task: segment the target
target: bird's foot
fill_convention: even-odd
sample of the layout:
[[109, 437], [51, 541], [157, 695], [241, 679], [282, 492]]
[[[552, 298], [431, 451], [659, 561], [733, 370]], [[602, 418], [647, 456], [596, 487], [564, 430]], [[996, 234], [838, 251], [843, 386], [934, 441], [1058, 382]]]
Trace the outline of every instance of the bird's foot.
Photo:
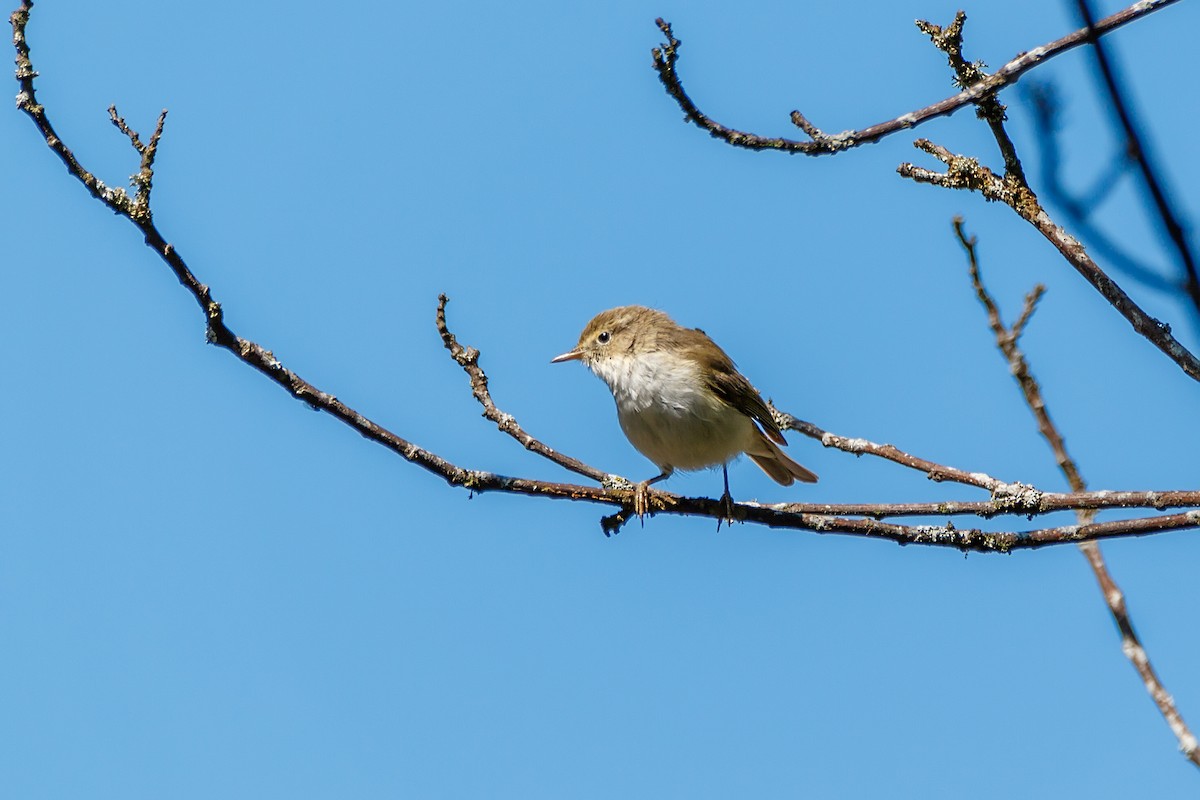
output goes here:
[[633, 509], [640, 521], [644, 526], [644, 516], [656, 510], [661, 510], [675, 504], [674, 499], [649, 488], [650, 481], [643, 481], [634, 486]]
[[734, 508], [735, 502], [727, 489], [723, 494], [719, 501], [722, 508], [722, 516], [718, 517], [717, 522], [717, 529], [719, 533], [723, 521], [730, 527], [735, 520], [734, 515]]

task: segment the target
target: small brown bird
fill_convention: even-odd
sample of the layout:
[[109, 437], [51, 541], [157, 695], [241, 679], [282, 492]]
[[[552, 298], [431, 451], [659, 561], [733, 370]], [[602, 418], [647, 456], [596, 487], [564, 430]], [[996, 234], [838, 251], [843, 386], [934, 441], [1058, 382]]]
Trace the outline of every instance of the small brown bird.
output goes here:
[[779, 446], [787, 443], [761, 395], [737, 369], [731, 358], [700, 329], [683, 328], [662, 311], [634, 305], [602, 311], [585, 326], [575, 349], [555, 357], [551, 363], [580, 360], [609, 386], [615, 399], [621, 428], [633, 446], [661, 469], [660, 475], [638, 484], [634, 511], [645, 514], [648, 485], [668, 478], [676, 469], [687, 471], [722, 465], [725, 481], [724, 503], [731, 508], [726, 465], [743, 452], [780, 485], [819, 480], [816, 475], [784, 454]]

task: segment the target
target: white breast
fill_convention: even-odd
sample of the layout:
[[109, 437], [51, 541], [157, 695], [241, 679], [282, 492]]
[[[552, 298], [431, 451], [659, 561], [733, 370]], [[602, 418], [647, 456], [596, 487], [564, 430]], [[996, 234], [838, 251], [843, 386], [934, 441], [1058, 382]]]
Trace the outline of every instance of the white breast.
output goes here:
[[609, 385], [615, 400], [622, 429], [634, 447], [662, 469], [694, 470], [725, 463], [744, 451], [759, 435], [749, 417], [734, 409], [703, 388], [695, 366], [691, 361], [659, 352], [630, 357], [604, 358], [589, 366]]

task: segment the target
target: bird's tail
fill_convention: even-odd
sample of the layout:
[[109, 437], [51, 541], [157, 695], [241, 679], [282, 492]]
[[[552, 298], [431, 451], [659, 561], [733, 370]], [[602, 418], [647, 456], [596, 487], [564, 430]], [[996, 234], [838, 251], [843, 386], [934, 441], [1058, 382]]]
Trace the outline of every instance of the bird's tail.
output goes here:
[[818, 476], [794, 461], [781, 450], [778, 445], [764, 435], [760, 434], [759, 448], [754, 452], [747, 451], [747, 455], [770, 477], [778, 483], [784, 486], [790, 486], [797, 480], [807, 483], [814, 483], [818, 481]]

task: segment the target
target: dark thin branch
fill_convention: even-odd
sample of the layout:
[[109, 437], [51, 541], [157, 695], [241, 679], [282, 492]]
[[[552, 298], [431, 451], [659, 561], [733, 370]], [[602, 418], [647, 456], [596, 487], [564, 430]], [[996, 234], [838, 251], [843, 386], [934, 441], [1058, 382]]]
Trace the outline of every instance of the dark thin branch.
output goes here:
[[1129, 155], [1137, 165], [1163, 228], [1174, 245], [1184, 272], [1184, 288], [1195, 309], [1200, 312], [1200, 278], [1187, 234], [1171, 206], [1150, 153], [1146, 147], [1125, 101], [1115, 69], [1100, 38], [1101, 32], [1087, 0], [1075, 0], [1080, 16], [1086, 27], [1087, 39], [1095, 56], [1101, 76], [1110, 100], [1110, 106], [1123, 131]]
[[[1033, 312], [1041, 292], [1040, 286], [1028, 295], [1021, 315], [1011, 328], [1005, 328], [995, 302], [983, 283], [978, 263], [975, 238], [965, 235], [962, 218], [954, 219], [954, 230], [968, 257], [970, 277], [978, 298], [984, 307], [997, 344], [1021, 390], [1027, 405], [1035, 417], [1039, 430], [1049, 445], [1073, 492], [1086, 493], [1086, 484], [1076, 463], [1068, 454], [1064, 439], [1051, 419], [1038, 383], [1030, 371], [1027, 360], [1018, 345], [1020, 335]], [[1178, 740], [1181, 751], [1194, 764], [1200, 767], [1200, 747], [1154, 669], [1133, 625], [1122, 592], [1109, 571], [1099, 546], [1094, 540], [1079, 544], [1093, 571], [1109, 611], [1121, 634], [1123, 651], [1137, 671], [1164, 719]], [[1076, 506], [1077, 521], [1084, 526], [1093, 524], [1097, 507]]]
[[1021, 83], [1023, 98], [1033, 123], [1040, 149], [1039, 190], [1063, 215], [1082, 240], [1108, 264], [1137, 282], [1156, 291], [1173, 293], [1182, 290], [1181, 284], [1168, 278], [1127, 251], [1092, 220], [1092, 211], [1108, 196], [1129, 167], [1129, 153], [1123, 148], [1111, 158], [1107, 168], [1096, 178], [1092, 187], [1077, 196], [1065, 186], [1062, 176], [1062, 157], [1059, 144], [1059, 105], [1053, 85], [1045, 82]]
[[947, 165], [944, 174], [905, 162], [898, 167], [899, 175], [915, 181], [953, 189], [965, 189], [980, 192], [985, 198], [1005, 203], [1043, 234], [1080, 274], [1126, 319], [1137, 333], [1147, 339], [1178, 365], [1191, 378], [1200, 381], [1200, 361], [1171, 334], [1170, 326], [1150, 316], [1111, 278], [1090, 258], [1082, 244], [1054, 222], [1039, 204], [1033, 192], [1010, 176], [1000, 177], [974, 159], [954, 154], [944, 148], [925, 139], [918, 139], [914, 145]]
[[702, 113], [684, 89], [677, 70], [678, 52], [682, 42], [674, 36], [671, 24], [659, 18], [656, 23], [666, 38], [665, 42], [652, 50], [654, 66], [665, 89], [685, 113], [685, 118], [713, 136], [735, 146], [753, 150], [771, 150], [815, 156], [832, 154], [864, 144], [873, 143], [891, 134], [912, 128], [937, 117], [945, 116], [997, 93], [1001, 89], [1016, 82], [1025, 72], [1054, 57], [1088, 42], [1090, 37], [1106, 34], [1126, 24], [1174, 3], [1179, 0], [1144, 0], [1099, 21], [1092, 31], [1082, 29], [1042, 46], [1020, 54], [992, 74], [955, 95], [926, 107], [859, 130], [851, 130], [833, 135], [824, 134], [798, 111], [791, 112], [792, 121], [810, 137], [811, 141], [800, 141], [777, 137], [766, 137], [724, 126]]

